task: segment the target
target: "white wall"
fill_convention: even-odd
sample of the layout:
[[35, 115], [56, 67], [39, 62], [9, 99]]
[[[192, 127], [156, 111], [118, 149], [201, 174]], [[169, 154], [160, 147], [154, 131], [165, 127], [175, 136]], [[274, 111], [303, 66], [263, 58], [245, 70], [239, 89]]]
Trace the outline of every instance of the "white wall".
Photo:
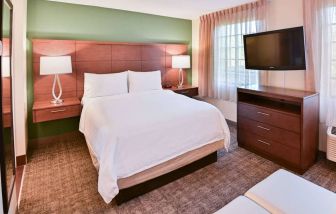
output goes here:
[[199, 42], [199, 28], [200, 20], [198, 19], [194, 20], [192, 20], [192, 85], [197, 86], [198, 84], [198, 60]]
[[[303, 25], [303, 0], [268, 0], [267, 17], [267, 26], [268, 30], [273, 30], [277, 29], [295, 27]], [[269, 85], [289, 88], [300, 89], [304, 89], [304, 71], [273, 71], [269, 73]], [[198, 85], [198, 64], [199, 24], [199, 20], [193, 20], [192, 25], [192, 31], [193, 35], [192, 39], [193, 59], [193, 81], [192, 79], [193, 84]], [[211, 103], [219, 108], [226, 118], [233, 121], [237, 121], [237, 110], [236, 103], [213, 99], [205, 99], [205, 101]]]
[[27, 15], [27, 0], [12, 0], [13, 6], [13, 51], [13, 99], [14, 109], [13, 113], [14, 119], [14, 128], [15, 150], [16, 156], [26, 155], [27, 145], [27, 89], [26, 84], [27, 80], [26, 61], [26, 37]]
[[[303, 26], [303, 0], [271, 0], [268, 2], [267, 15], [267, 30], [274, 30], [299, 26]], [[299, 89], [304, 90], [305, 82], [304, 71], [268, 71], [268, 85], [295, 89]]]

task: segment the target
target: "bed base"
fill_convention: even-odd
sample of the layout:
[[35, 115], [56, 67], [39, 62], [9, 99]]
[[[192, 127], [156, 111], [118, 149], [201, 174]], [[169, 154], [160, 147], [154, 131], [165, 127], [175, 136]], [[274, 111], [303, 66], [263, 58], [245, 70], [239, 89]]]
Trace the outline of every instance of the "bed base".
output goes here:
[[194, 162], [173, 171], [147, 181], [128, 188], [122, 189], [120, 190], [118, 195], [115, 198], [117, 205], [119, 205], [141, 195], [142, 195], [176, 180], [200, 169], [204, 167], [217, 161], [217, 151], [216, 151]]

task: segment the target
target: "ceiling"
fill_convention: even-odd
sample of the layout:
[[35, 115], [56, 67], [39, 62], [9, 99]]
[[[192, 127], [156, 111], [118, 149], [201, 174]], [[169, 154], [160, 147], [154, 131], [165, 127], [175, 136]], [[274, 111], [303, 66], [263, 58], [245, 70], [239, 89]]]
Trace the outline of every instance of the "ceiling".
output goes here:
[[77, 4], [88, 5], [109, 8], [131, 11], [164, 16], [187, 19], [195, 19], [204, 14], [235, 6], [246, 3], [255, 1], [257, 0], [49, 0], [54, 1]]

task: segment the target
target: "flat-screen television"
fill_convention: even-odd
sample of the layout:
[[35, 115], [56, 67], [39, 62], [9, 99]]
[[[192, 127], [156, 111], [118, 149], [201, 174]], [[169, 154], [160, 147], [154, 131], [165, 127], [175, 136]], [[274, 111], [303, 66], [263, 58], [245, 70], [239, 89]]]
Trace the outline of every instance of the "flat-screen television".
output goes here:
[[267, 70], [306, 70], [305, 54], [304, 39], [304, 34], [303, 27], [297, 27], [293, 28], [279, 30], [247, 35], [244, 35], [244, 42], [245, 64], [246, 69]]

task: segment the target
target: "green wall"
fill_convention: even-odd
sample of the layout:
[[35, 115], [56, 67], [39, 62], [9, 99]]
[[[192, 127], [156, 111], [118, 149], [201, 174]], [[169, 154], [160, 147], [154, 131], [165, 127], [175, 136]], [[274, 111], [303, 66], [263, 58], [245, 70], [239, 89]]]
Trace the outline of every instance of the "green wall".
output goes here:
[[9, 37], [9, 33], [10, 19], [10, 11], [9, 7], [5, 4], [3, 6], [2, 23], [2, 31], [3, 37]]
[[[128, 42], [151, 42], [174, 43], [185, 43], [189, 44], [189, 51], [191, 54], [192, 24], [190, 20], [179, 19], [145, 14], [118, 10], [95, 7], [61, 3], [44, 0], [28, 0], [28, 23], [27, 27], [28, 47], [27, 59], [28, 65], [28, 103], [29, 115], [28, 113], [29, 135], [30, 139], [60, 134], [69, 131], [78, 130], [79, 118], [73, 118], [57, 121], [34, 124], [32, 122], [33, 86], [32, 53], [31, 40], [36, 38], [45, 39], [67, 39], [90, 40], [105, 41]], [[188, 80], [191, 81], [191, 70], [188, 73]]]

